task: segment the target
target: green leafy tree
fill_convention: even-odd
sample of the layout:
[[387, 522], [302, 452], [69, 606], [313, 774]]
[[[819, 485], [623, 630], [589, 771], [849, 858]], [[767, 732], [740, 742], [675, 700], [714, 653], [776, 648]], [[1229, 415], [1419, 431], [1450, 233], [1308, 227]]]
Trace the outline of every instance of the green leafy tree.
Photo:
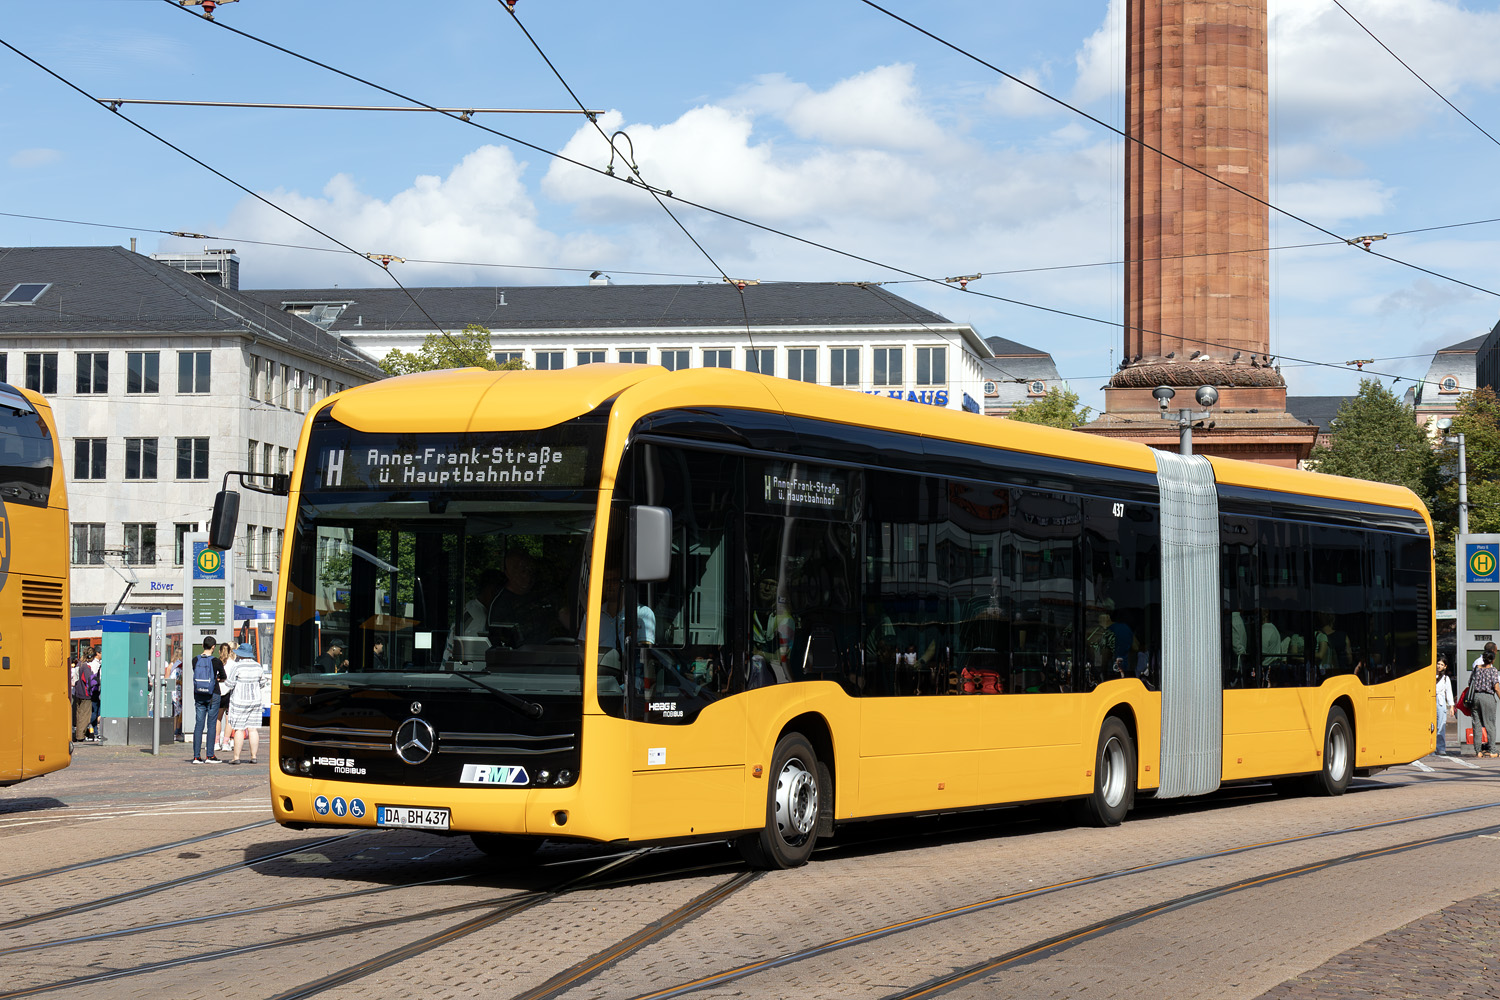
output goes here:
[[1447, 433], [1440, 456], [1440, 487], [1429, 505], [1434, 524], [1439, 607], [1452, 607], [1456, 598], [1454, 577], [1455, 541], [1459, 526], [1459, 497], [1457, 435], [1464, 435], [1469, 513], [1469, 532], [1474, 533], [1500, 533], [1500, 402], [1493, 389], [1482, 387], [1459, 398], [1457, 412]]
[[1061, 386], [1054, 386], [1041, 398], [1016, 408], [1009, 415], [1009, 419], [1066, 429], [1073, 429], [1087, 422], [1092, 409], [1088, 407], [1079, 407], [1079, 395]]
[[1378, 380], [1361, 380], [1359, 393], [1342, 404], [1333, 422], [1329, 446], [1315, 451], [1308, 461], [1308, 467], [1318, 472], [1405, 486], [1425, 499], [1431, 497], [1437, 484], [1438, 462], [1431, 440], [1423, 428], [1417, 424], [1413, 410]]
[[380, 361], [380, 365], [389, 375], [400, 375], [433, 370], [475, 367], [490, 370], [518, 370], [527, 367], [524, 361], [516, 359], [500, 364], [495, 361], [489, 328], [470, 323], [460, 334], [436, 333], [427, 335], [421, 347], [414, 353], [393, 349]]

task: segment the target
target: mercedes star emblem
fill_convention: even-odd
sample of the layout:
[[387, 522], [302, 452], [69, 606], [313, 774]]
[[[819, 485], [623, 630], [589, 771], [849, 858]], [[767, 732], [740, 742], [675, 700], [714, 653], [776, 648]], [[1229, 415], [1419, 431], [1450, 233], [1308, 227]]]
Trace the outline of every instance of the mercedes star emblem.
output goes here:
[[414, 701], [410, 707], [410, 714], [414, 716], [422, 714], [422, 704], [418, 701]]
[[436, 732], [430, 724], [420, 718], [409, 718], [400, 724], [395, 732], [394, 745], [395, 754], [404, 762], [413, 765], [425, 762], [434, 752], [436, 740]]

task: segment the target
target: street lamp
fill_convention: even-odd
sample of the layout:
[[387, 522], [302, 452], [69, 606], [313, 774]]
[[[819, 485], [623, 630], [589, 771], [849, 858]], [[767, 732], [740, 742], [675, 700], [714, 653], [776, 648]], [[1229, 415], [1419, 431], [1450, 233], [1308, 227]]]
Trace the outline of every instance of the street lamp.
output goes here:
[[1196, 390], [1195, 399], [1198, 405], [1205, 409], [1198, 411], [1187, 408], [1179, 409], [1175, 415], [1168, 412], [1170, 401], [1175, 397], [1175, 391], [1171, 386], [1162, 385], [1153, 390], [1153, 397], [1157, 399], [1162, 412], [1160, 419], [1177, 421], [1180, 435], [1180, 454], [1187, 456], [1192, 455], [1192, 427], [1194, 422], [1208, 419], [1213, 415], [1209, 408], [1218, 402], [1219, 396], [1217, 389], [1210, 385], [1202, 385]]
[[[1455, 435], [1458, 446], [1459, 502], [1459, 535], [1468, 535], [1468, 509], [1466, 463], [1465, 436], [1462, 432]], [[1444, 417], [1437, 420], [1437, 427], [1446, 439], [1452, 426], [1452, 418]]]

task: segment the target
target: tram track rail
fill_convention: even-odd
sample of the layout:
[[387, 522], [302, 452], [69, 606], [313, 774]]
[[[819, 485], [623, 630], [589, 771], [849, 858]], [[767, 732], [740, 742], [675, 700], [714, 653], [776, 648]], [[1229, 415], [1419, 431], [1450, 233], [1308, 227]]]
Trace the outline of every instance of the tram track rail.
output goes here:
[[0, 878], [0, 888], [38, 879], [47, 878], [100, 866], [121, 862], [176, 848], [185, 847], [274, 825], [276, 820], [263, 820], [225, 830], [208, 833], [123, 853], [29, 873]]
[[[664, 1000], [730, 984], [787, 965], [891, 937], [930, 925], [1057, 893], [1133, 876], [1285, 846], [1500, 808], [1500, 800], [1399, 818], [1264, 841], [1055, 882], [906, 919], [748, 963], [635, 996], [630, 1000]], [[1307, 874], [1357, 860], [1480, 836], [1500, 829], [1499, 822], [1476, 828], [1363, 851], [1298, 866], [1278, 873], [1263, 874], [1163, 903], [1151, 904], [1136, 914], [1135, 921], [1185, 906], [1300, 873]], [[1060, 949], [1063, 943], [1085, 934], [1097, 936], [1112, 928], [1102, 926], [1110, 921], [1101, 921], [1099, 926], [1090, 925], [1061, 935], [1045, 947]], [[1012, 963], [1042, 947], [1037, 943], [989, 962]], [[941, 987], [960, 985], [956, 980]]]
[[0, 922], [0, 932], [11, 930], [109, 907], [146, 897], [290, 855], [301, 853], [364, 835], [364, 830], [308, 842], [179, 877], [39, 913]]

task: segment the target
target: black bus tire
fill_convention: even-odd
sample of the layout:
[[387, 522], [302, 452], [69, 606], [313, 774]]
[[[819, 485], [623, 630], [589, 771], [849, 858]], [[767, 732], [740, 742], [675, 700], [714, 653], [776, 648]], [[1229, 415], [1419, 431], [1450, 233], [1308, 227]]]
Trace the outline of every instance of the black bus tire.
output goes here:
[[1309, 787], [1314, 794], [1328, 796], [1342, 795], [1347, 788], [1353, 773], [1354, 745], [1353, 730], [1346, 712], [1340, 706], [1332, 706], [1325, 725], [1321, 771], [1309, 777]]
[[789, 733], [779, 740], [774, 751], [768, 780], [766, 822], [761, 831], [741, 836], [736, 843], [750, 867], [772, 870], [798, 867], [806, 863], [817, 841], [819, 817], [828, 791], [813, 746], [801, 733]]
[[1093, 792], [1079, 804], [1082, 819], [1089, 824], [1102, 827], [1119, 825], [1133, 805], [1136, 780], [1136, 753], [1128, 729], [1119, 718], [1111, 716], [1105, 720], [1101, 728], [1096, 751]]

